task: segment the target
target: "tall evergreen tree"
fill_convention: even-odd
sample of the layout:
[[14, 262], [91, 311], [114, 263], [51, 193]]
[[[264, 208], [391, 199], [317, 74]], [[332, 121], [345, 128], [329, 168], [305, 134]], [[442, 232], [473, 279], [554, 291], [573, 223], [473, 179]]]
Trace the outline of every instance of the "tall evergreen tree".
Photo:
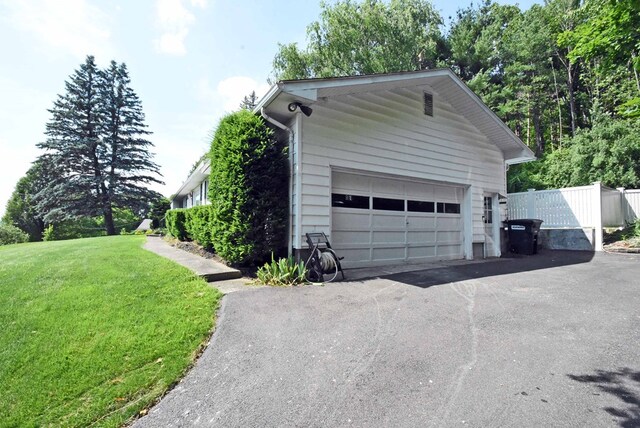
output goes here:
[[245, 96], [241, 102], [239, 108], [244, 109], [251, 111], [256, 107], [258, 100], [258, 98], [254, 90], [249, 95]]
[[158, 165], [152, 161], [152, 155], [148, 150], [154, 145], [144, 137], [151, 134], [146, 128], [141, 102], [130, 86], [130, 80], [126, 66], [112, 61], [109, 67], [103, 73], [103, 82], [100, 87], [103, 122], [101, 130], [102, 143], [105, 149], [105, 180], [103, 180], [103, 206], [106, 212], [113, 207], [128, 208], [138, 213], [148, 208], [149, 203], [159, 198], [159, 194], [148, 189], [147, 185], [162, 182], [155, 177], [160, 174]]
[[152, 175], [159, 174], [157, 165], [153, 163], [148, 149], [152, 144], [143, 138], [147, 133], [140, 101], [129, 85], [130, 81], [125, 66], [112, 62], [110, 67], [103, 71], [97, 67], [93, 56], [88, 56], [86, 60], [65, 84], [65, 93], [59, 96], [50, 112], [53, 116], [46, 127], [47, 140], [37, 146], [47, 151], [39, 159], [55, 166], [56, 173], [48, 185], [38, 195], [38, 210], [44, 214], [45, 223], [83, 216], [103, 216], [107, 234], [112, 235], [116, 233], [113, 218], [113, 207], [138, 209], [148, 206], [149, 200], [157, 198], [157, 193], [146, 189], [143, 185], [161, 182]]

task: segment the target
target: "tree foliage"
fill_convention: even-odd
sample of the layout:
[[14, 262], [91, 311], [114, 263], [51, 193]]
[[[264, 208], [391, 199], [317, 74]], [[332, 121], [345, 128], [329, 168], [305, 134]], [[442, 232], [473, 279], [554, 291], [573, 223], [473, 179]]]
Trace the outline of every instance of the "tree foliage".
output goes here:
[[286, 239], [288, 208], [288, 165], [285, 146], [274, 138], [273, 131], [267, 127], [262, 118], [246, 110], [241, 110], [224, 117], [219, 123], [211, 145], [211, 166], [209, 198], [213, 210], [212, 231], [213, 245], [216, 252], [227, 261], [243, 264], [255, 264], [267, 260], [273, 251], [278, 251], [286, 246]]
[[105, 71], [98, 68], [93, 57], [89, 55], [86, 60], [65, 84], [65, 93], [58, 96], [50, 112], [52, 116], [46, 127], [47, 140], [37, 145], [46, 152], [38, 160], [50, 166], [54, 173], [50, 182], [36, 196], [38, 201], [37, 208], [46, 223], [54, 223], [80, 217], [103, 216], [106, 233], [111, 235], [116, 233], [113, 217], [114, 208], [128, 208], [138, 212], [148, 207], [150, 201], [160, 196], [146, 187], [152, 183], [161, 183], [157, 178], [159, 171], [149, 152], [152, 143], [144, 138], [148, 134], [140, 101], [130, 86], [130, 81], [125, 65], [112, 62]]
[[36, 160], [23, 178], [19, 179], [6, 207], [5, 213], [2, 220], [6, 224], [10, 224], [19, 228], [28, 234], [30, 241], [41, 241], [45, 226], [44, 215], [37, 208], [37, 200], [36, 195], [46, 187], [53, 178], [53, 172], [50, 165], [39, 160]]
[[275, 77], [282, 80], [316, 77], [326, 77], [381, 73], [421, 69], [434, 66], [438, 63], [444, 44], [444, 39], [440, 30], [442, 19], [428, 0], [393, 0], [386, 2], [379, 0], [366, 0], [360, 3], [350, 0], [344, 0], [331, 4], [323, 2], [320, 20], [312, 23], [307, 28], [308, 46], [301, 51], [296, 44], [281, 45], [273, 63]]

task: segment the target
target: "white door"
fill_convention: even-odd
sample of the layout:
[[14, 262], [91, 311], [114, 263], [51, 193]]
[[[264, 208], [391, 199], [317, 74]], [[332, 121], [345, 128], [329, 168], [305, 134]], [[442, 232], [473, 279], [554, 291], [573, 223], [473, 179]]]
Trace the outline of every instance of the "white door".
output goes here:
[[485, 241], [484, 248], [484, 257], [496, 257], [500, 255], [499, 250], [499, 211], [497, 202], [497, 194], [484, 194], [483, 201], [483, 217]]
[[390, 264], [410, 263], [463, 258], [463, 226], [461, 211], [464, 192], [462, 188], [448, 185], [368, 176], [334, 171], [332, 178], [332, 230], [331, 241], [339, 256], [344, 256], [343, 266], [348, 267], [359, 267]]

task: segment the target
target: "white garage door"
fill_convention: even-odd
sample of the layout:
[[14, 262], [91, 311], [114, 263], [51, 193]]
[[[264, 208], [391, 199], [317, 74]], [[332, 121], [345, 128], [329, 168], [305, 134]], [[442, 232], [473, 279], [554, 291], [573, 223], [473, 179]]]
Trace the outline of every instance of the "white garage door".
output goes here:
[[343, 266], [348, 267], [360, 267], [389, 264], [412, 263], [463, 258], [463, 224], [461, 214], [463, 191], [460, 187], [366, 176], [339, 172], [334, 172], [332, 176], [332, 245], [340, 256], [344, 256]]

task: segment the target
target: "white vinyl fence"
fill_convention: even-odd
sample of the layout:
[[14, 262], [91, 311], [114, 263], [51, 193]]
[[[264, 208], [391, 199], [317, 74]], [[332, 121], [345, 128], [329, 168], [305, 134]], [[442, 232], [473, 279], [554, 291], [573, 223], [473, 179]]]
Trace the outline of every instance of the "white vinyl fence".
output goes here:
[[640, 217], [640, 190], [610, 189], [597, 182], [590, 186], [585, 186], [550, 190], [536, 191], [532, 189], [526, 192], [508, 194], [507, 206], [508, 218], [513, 219], [533, 218], [543, 220], [542, 229], [594, 228], [595, 232], [595, 250], [602, 250], [602, 227], [619, 227], [634, 221]]

